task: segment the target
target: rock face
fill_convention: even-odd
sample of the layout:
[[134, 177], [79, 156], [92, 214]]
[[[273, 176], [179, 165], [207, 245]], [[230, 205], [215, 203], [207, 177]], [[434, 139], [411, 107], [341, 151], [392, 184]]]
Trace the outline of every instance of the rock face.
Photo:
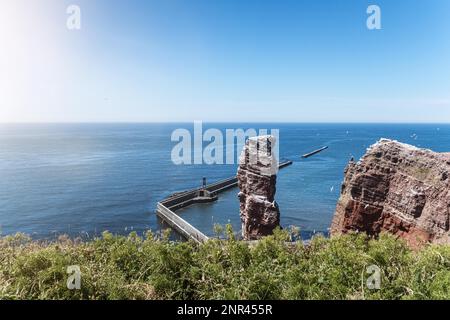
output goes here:
[[278, 170], [278, 161], [271, 151], [276, 142], [274, 136], [259, 136], [248, 139], [240, 156], [238, 172], [237, 173], [238, 183], [240, 191], [238, 195], [240, 202], [240, 214], [242, 226], [242, 235], [245, 240], [255, 240], [272, 233], [275, 228], [280, 225], [280, 215], [279, 208], [274, 199], [276, 191], [276, 174]]
[[404, 238], [413, 248], [425, 242], [450, 243], [449, 225], [450, 221], [450, 153], [438, 153], [404, 144], [392, 140], [382, 139], [371, 147], [359, 162], [350, 161], [345, 171], [345, 176], [331, 229], [331, 236], [353, 230], [362, 231], [375, 236], [382, 231], [386, 231]]

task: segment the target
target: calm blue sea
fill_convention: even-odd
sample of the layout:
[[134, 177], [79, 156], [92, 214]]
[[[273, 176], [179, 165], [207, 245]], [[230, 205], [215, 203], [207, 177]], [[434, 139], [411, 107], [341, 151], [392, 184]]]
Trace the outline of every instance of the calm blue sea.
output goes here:
[[[60, 234], [68, 234], [72, 236], [92, 237], [106, 230], [119, 234], [127, 234], [133, 230], [140, 233], [150, 229], [157, 231], [160, 227], [154, 212], [157, 201], [177, 191], [197, 187], [204, 175], [210, 182], [234, 175], [237, 169], [236, 165], [174, 165], [171, 160], [171, 152], [175, 143], [171, 142], [171, 134], [174, 129], [181, 128], [192, 129], [194, 124], [0, 124], [0, 231], [2, 235], [24, 232], [36, 238], [52, 238]], [[450, 150], [450, 125], [379, 124], [206, 124], [204, 128], [233, 129], [263, 128], [280, 130], [280, 156], [292, 160], [294, 164], [279, 172], [276, 198], [281, 208], [282, 226], [294, 225], [300, 227], [305, 238], [315, 232], [327, 233], [338, 197], [345, 166], [351, 156], [358, 158], [365, 153], [366, 148], [382, 137], [396, 139], [403, 142], [444, 152]], [[212, 234], [214, 224], [232, 223], [236, 231], [240, 229], [237, 188], [220, 195], [218, 203], [203, 205], [196, 205], [179, 212], [183, 217], [205, 233]], [[308, 159], [301, 159], [300, 155], [325, 145], [329, 146], [328, 150]]]

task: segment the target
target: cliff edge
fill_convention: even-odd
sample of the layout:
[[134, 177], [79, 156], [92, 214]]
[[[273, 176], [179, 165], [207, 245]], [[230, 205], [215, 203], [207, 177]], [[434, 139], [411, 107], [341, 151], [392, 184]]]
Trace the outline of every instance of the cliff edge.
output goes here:
[[449, 225], [450, 221], [450, 153], [439, 153], [386, 139], [382, 139], [369, 148], [366, 153], [359, 162], [350, 161], [345, 171], [345, 177], [342, 185], [340, 198], [337, 205], [331, 228], [331, 236], [352, 231], [360, 231], [375, 236], [384, 230], [405, 239], [411, 246], [417, 246], [425, 242], [444, 243], [450, 243]]

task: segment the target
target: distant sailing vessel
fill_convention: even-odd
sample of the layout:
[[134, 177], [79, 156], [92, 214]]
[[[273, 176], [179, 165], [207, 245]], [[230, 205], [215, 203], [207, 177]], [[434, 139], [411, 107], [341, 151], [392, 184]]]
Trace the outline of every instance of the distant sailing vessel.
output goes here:
[[309, 153], [302, 155], [302, 158], [307, 158], [312, 156], [329, 148], [327, 147], [329, 146], [325, 146], [321, 148], [313, 151]]

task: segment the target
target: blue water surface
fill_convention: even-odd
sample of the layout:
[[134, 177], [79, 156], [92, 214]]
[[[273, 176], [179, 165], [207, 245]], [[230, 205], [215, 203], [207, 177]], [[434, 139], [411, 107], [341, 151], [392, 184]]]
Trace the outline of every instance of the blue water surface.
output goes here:
[[[175, 165], [171, 159], [171, 152], [176, 143], [171, 141], [171, 133], [178, 128], [185, 128], [192, 131], [193, 124], [0, 124], [0, 231], [2, 235], [24, 232], [38, 239], [50, 239], [61, 234], [90, 237], [97, 235], [106, 230], [119, 234], [127, 234], [132, 231], [142, 233], [150, 229], [157, 231], [161, 227], [154, 213], [156, 202], [173, 193], [201, 185], [201, 177], [206, 177], [210, 182], [234, 175], [237, 168], [236, 164], [220, 165]], [[204, 129], [217, 128], [223, 132], [227, 129], [250, 128], [280, 129], [280, 156], [294, 161], [293, 165], [279, 172], [276, 198], [281, 210], [282, 225], [286, 227], [292, 225], [299, 227], [305, 238], [316, 232], [326, 233], [333, 215], [345, 167], [351, 156], [357, 159], [363, 155], [367, 147], [384, 137], [442, 152], [450, 151], [450, 125], [426, 124], [280, 124], [274, 123], [248, 124], [244, 123], [216, 124], [204, 124]], [[211, 204], [195, 205], [180, 211], [181, 216], [208, 235], [213, 234], [213, 224], [231, 223], [236, 231], [240, 229], [239, 208], [236, 188], [221, 194], [218, 202]], [[329, 146], [328, 150], [307, 159], [302, 159], [301, 155], [324, 145]]]

